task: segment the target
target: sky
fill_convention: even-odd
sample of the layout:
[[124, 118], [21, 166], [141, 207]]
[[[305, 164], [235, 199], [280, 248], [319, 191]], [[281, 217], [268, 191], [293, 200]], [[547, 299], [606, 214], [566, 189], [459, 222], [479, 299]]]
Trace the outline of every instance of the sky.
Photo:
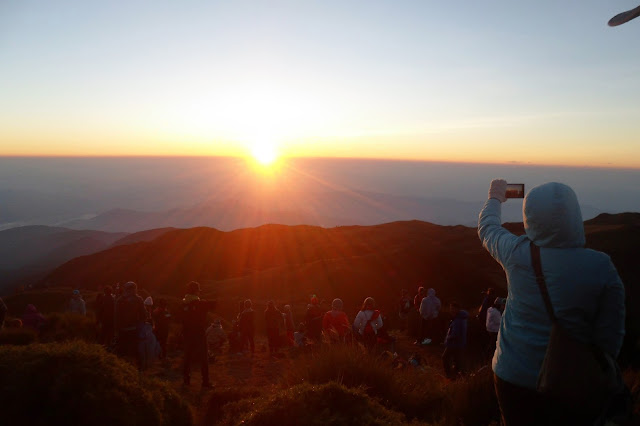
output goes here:
[[640, 144], [635, 134], [640, 116], [640, 56], [636, 54], [640, 20], [611, 29], [605, 24], [614, 14], [636, 6], [635, 0], [573, 2], [492, 0], [480, 2], [390, 1], [111, 1], [107, 2], [0, 0], [0, 156], [64, 156], [181, 155], [244, 156], [254, 145], [273, 144], [283, 156], [409, 159], [413, 160], [640, 168]]

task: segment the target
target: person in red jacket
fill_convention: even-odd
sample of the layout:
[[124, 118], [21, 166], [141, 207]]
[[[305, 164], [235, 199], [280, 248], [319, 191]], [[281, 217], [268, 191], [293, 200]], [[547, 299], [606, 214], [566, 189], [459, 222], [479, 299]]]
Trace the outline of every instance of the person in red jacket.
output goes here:
[[344, 342], [351, 329], [351, 325], [346, 314], [343, 310], [343, 301], [337, 297], [332, 303], [332, 310], [325, 313], [322, 324], [324, 333], [328, 337], [331, 342]]

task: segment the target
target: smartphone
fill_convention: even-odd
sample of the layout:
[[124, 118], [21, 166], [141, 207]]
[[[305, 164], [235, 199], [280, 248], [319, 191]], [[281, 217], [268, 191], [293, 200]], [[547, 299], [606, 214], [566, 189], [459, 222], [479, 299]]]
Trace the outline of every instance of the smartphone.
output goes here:
[[525, 194], [525, 191], [524, 184], [514, 184], [508, 183], [507, 186], [506, 194], [506, 198], [524, 198]]

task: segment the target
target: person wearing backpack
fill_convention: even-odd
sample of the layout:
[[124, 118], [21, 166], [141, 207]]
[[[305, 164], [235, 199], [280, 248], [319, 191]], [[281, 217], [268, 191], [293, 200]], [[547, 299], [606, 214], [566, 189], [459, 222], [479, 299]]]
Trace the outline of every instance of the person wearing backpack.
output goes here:
[[[551, 330], [559, 324], [574, 341], [601, 353], [603, 358], [616, 358], [620, 350], [625, 332], [625, 292], [623, 284], [609, 256], [604, 253], [584, 248], [585, 242], [584, 224], [576, 195], [569, 186], [554, 182], [535, 187], [524, 197], [523, 212], [525, 235], [516, 236], [501, 226], [501, 206], [506, 200], [507, 181], [496, 179], [491, 182], [489, 196], [479, 216], [478, 235], [483, 245], [506, 272], [508, 287], [508, 296], [499, 331], [497, 346], [492, 362], [496, 392], [504, 425], [591, 424], [606, 408], [607, 401], [603, 399], [595, 404], [583, 403], [578, 408], [561, 399], [550, 399], [537, 384], [549, 346]], [[579, 392], [599, 392], [600, 389], [582, 386]], [[593, 371], [578, 372], [580, 377], [584, 377]], [[540, 273], [536, 272], [535, 263], [541, 264]], [[549, 305], [553, 309], [555, 323], [549, 310]], [[536, 251], [540, 256], [534, 262]]]
[[367, 297], [364, 301], [361, 309], [356, 316], [353, 326], [358, 334], [358, 337], [368, 349], [370, 349], [375, 346], [377, 339], [377, 333], [379, 329], [383, 327], [382, 318], [379, 311], [375, 309], [375, 300], [371, 297]]
[[202, 383], [201, 385], [203, 389], [212, 387], [209, 377], [208, 358], [208, 354], [206, 338], [206, 331], [208, 324], [207, 317], [207, 313], [215, 307], [216, 301], [207, 301], [200, 299], [200, 284], [192, 280], [187, 286], [187, 292], [182, 301], [182, 315], [184, 347], [183, 382], [185, 386], [190, 385], [190, 378], [191, 366], [193, 362], [200, 362], [201, 367]]
[[117, 299], [115, 309], [115, 325], [117, 337], [117, 345], [116, 350], [119, 355], [124, 356], [133, 356], [139, 369], [143, 369], [143, 362], [139, 348], [139, 343], [142, 338], [142, 327], [147, 317], [147, 312], [144, 306], [143, 300], [137, 293], [137, 283], [130, 281], [124, 284], [123, 291], [123, 295]]

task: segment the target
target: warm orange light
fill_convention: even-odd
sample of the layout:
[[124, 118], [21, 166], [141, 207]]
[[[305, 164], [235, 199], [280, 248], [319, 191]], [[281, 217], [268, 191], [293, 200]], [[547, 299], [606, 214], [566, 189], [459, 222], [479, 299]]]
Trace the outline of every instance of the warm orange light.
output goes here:
[[278, 154], [276, 146], [272, 143], [268, 141], [260, 141], [254, 143], [251, 148], [251, 154], [256, 161], [263, 166], [270, 166], [274, 164], [278, 158]]

